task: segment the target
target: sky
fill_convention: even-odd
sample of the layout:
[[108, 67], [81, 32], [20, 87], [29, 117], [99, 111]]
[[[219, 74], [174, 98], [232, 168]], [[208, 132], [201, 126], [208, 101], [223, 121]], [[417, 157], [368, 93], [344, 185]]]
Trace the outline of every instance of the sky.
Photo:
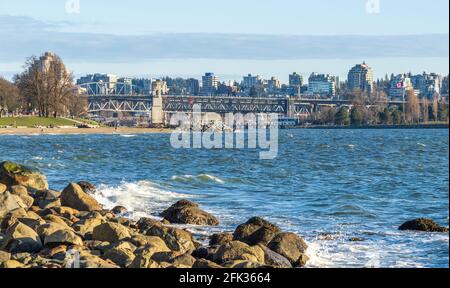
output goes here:
[[97, 72], [108, 72], [126, 76], [171, 75], [179, 76], [188, 75], [196, 76], [213, 69], [224, 78], [233, 78], [241, 74], [254, 73], [269, 77], [274, 75], [284, 79], [292, 69], [306, 75], [314, 71], [342, 75], [354, 64], [364, 61], [371, 61], [378, 76], [393, 72], [420, 72], [430, 70], [448, 74], [449, 0], [320, 0], [167, 0], [163, 1], [145, 0], [0, 0], [0, 36], [4, 43], [0, 43], [0, 75], [9, 76], [18, 72], [26, 57], [40, 54], [49, 49], [61, 55], [75, 75]]

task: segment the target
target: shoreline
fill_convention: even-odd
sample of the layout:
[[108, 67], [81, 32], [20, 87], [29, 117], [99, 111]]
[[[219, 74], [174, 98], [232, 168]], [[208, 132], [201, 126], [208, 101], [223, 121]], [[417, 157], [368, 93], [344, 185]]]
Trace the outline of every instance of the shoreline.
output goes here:
[[[77, 128], [72, 128], [0, 128], [0, 135], [18, 135], [22, 136], [31, 135], [112, 135], [117, 134], [121, 135], [134, 134], [146, 134], [171, 133], [175, 130], [168, 128], [145, 128], [121, 127], [116, 129], [112, 127], [88, 128]], [[408, 129], [449, 129], [449, 124], [417, 124], [415, 125], [373, 125], [351, 126], [301, 126], [282, 128], [279, 130], [291, 130], [308, 129], [319, 130], [323, 129], [326, 130], [363, 130], [367, 129], [382, 130], [397, 129], [395, 130]]]
[[93, 135], [98, 134], [102, 135], [117, 134], [147, 134], [166, 133], [170, 133], [173, 131], [171, 129], [163, 128], [137, 128], [121, 127], [116, 129], [112, 127], [101, 127], [99, 128], [34, 128], [0, 128], [0, 135], [76, 135], [80, 134], [87, 135]]
[[391, 129], [449, 129], [449, 124], [412, 124], [410, 125], [371, 125], [349, 126], [311, 126], [307, 127], [303, 126], [294, 127], [293, 129], [339, 129], [345, 130], [346, 129], [352, 130], [357, 129], [355, 130], [382, 129], [388, 130]]

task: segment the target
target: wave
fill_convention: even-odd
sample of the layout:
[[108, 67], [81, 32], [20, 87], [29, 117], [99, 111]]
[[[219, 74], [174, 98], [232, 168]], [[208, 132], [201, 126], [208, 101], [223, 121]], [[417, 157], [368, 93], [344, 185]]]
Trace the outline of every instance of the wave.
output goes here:
[[120, 137], [128, 138], [132, 138], [138, 136], [136, 135], [130, 134], [132, 135], [128, 134], [121, 134]]
[[186, 183], [195, 182], [199, 182], [225, 184], [225, 181], [215, 176], [208, 174], [200, 174], [196, 176], [190, 175], [177, 176], [179, 175], [177, 175], [172, 177], [172, 181], [181, 182], [188, 182]]
[[128, 211], [126, 216], [136, 220], [142, 217], [153, 217], [177, 201], [184, 198], [190, 198], [193, 196], [169, 191], [158, 185], [150, 181], [141, 181], [137, 182], [122, 182], [119, 186], [100, 185], [94, 193], [94, 197], [107, 209], [111, 209], [118, 205], [126, 207]]

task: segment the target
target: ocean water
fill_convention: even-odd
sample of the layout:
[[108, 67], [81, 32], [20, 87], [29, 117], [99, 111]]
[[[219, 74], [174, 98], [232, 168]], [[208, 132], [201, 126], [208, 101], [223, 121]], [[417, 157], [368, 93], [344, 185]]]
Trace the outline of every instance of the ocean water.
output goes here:
[[[136, 135], [92, 135], [0, 136], [0, 160], [12, 160], [39, 168], [46, 174], [52, 188], [61, 189], [71, 181], [89, 180], [99, 186], [95, 196], [108, 208], [122, 204], [130, 210], [129, 217], [155, 216], [176, 201], [185, 198], [200, 203], [203, 208], [217, 216], [221, 223], [220, 227], [187, 227], [197, 235], [205, 235], [219, 231], [233, 231], [237, 225], [254, 216], [261, 216], [279, 225], [285, 230], [300, 233], [309, 243], [310, 267], [449, 267], [449, 234], [406, 232], [396, 230], [404, 221], [419, 217], [431, 218], [448, 228], [449, 216], [449, 130], [281, 130], [279, 140], [279, 156], [273, 160], [259, 160], [259, 150], [192, 150], [171, 148], [168, 134]], [[362, 238], [357, 242], [351, 242], [349, 238]]]

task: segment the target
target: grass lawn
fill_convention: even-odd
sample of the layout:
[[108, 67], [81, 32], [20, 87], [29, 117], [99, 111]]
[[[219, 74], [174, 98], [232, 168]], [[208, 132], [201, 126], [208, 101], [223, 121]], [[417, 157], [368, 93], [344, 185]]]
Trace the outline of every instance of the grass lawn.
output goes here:
[[76, 122], [67, 119], [48, 117], [50, 118], [40, 117], [7, 117], [5, 118], [0, 118], [0, 126], [12, 126], [14, 127], [18, 126], [31, 128], [35, 126], [42, 126], [46, 127], [51, 126], [55, 127], [58, 126], [73, 126]]

